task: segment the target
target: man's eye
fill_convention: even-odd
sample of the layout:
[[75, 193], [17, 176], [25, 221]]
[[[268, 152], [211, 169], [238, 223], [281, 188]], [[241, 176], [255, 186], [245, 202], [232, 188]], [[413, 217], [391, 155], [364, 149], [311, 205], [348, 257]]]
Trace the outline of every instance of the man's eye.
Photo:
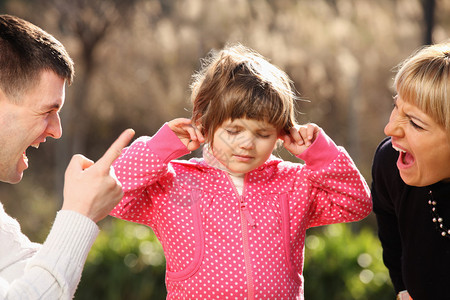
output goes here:
[[55, 114], [59, 114], [59, 111], [55, 110], [51, 110], [44, 112], [45, 115], [49, 115], [54, 113]]

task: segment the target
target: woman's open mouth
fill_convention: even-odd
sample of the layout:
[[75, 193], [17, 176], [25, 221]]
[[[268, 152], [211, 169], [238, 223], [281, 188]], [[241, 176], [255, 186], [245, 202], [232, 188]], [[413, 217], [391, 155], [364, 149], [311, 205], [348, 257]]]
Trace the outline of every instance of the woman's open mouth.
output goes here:
[[399, 157], [397, 161], [397, 165], [400, 170], [400, 168], [402, 169], [411, 167], [414, 164], [415, 160], [414, 156], [410, 153], [403, 149], [393, 145], [393, 148], [397, 151], [399, 152]]

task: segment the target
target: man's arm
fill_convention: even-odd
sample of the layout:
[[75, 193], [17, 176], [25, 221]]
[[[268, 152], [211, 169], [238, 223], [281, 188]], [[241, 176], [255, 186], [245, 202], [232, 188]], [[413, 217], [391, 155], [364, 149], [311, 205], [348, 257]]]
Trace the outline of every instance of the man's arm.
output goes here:
[[[72, 299], [81, 276], [82, 269], [90, 249], [98, 233], [97, 222], [105, 217], [120, 200], [123, 194], [120, 184], [116, 178], [111, 165], [120, 154], [122, 149], [129, 143], [134, 134], [133, 130], [126, 130], [111, 146], [99, 160], [95, 163], [80, 155], [75, 155], [70, 162], [65, 175], [64, 200], [62, 210], [58, 212], [51, 230], [41, 249], [29, 260], [22, 276], [10, 281], [0, 277], [0, 299]], [[19, 234], [16, 239], [22, 239]]]

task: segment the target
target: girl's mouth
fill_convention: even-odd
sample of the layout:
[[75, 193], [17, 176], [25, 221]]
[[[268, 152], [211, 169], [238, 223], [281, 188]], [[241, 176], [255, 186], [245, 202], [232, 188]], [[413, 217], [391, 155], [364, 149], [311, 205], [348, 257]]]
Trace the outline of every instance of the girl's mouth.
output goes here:
[[252, 158], [251, 156], [241, 155], [234, 155], [235, 157], [238, 161], [247, 162], [253, 159]]

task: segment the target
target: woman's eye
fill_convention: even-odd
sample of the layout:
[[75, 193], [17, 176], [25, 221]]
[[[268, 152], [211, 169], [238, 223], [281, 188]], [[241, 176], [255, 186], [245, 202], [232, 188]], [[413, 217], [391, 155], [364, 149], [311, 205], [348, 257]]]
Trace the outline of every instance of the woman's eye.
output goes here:
[[264, 138], [269, 138], [270, 136], [271, 135], [263, 134], [258, 134], [259, 137]]
[[397, 107], [397, 103], [398, 97], [396, 94], [394, 97], [393, 95], [393, 99], [392, 106], [393, 104], [393, 109], [396, 109]]
[[410, 124], [415, 128], [421, 130], [423, 130], [423, 128], [415, 123], [414, 121], [410, 120]]

